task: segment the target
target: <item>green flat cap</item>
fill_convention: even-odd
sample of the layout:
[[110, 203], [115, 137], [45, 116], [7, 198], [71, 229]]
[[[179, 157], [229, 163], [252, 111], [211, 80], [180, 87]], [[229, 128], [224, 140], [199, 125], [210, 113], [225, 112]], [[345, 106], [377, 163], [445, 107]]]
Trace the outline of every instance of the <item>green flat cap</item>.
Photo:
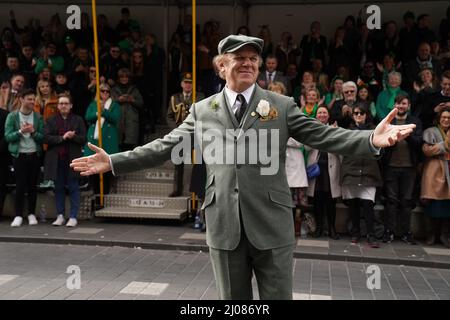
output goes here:
[[221, 54], [232, 52], [234, 52], [246, 45], [251, 45], [257, 50], [258, 54], [261, 54], [264, 42], [263, 40], [259, 38], [242, 35], [231, 35], [219, 41], [218, 48], [218, 53]]

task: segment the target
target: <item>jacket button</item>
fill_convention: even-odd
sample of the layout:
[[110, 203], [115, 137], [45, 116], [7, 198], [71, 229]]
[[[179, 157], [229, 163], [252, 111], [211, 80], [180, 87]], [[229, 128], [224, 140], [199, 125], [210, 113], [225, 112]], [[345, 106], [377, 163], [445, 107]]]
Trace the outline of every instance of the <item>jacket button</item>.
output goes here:
[[238, 188], [235, 188], [234, 191], [236, 193], [238, 193]]

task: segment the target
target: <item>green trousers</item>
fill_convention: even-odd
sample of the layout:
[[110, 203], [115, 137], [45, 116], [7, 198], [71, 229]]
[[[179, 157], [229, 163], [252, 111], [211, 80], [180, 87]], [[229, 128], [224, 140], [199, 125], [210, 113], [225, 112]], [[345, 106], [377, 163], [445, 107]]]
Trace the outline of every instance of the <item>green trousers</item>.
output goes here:
[[246, 236], [243, 228], [241, 228], [242, 234], [240, 242], [238, 246], [235, 250], [221, 250], [210, 248], [210, 255], [219, 296], [219, 299], [226, 300], [253, 300], [252, 278], [254, 272], [257, 281], [260, 300], [292, 300], [292, 291], [293, 255], [294, 245], [284, 247], [266, 250], [258, 250], [250, 243]]

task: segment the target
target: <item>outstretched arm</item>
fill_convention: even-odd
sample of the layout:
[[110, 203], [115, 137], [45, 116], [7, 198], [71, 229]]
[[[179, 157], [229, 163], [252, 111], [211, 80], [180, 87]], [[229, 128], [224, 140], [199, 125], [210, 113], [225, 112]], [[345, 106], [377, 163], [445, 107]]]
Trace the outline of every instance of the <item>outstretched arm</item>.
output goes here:
[[303, 116], [296, 107], [288, 107], [288, 123], [290, 136], [294, 138], [298, 141], [313, 148], [336, 154], [351, 156], [369, 157], [377, 155], [373, 147], [378, 148], [382, 148], [391, 146], [404, 139], [411, 134], [415, 127], [415, 124], [403, 125], [391, 125], [392, 120], [394, 119], [397, 113], [397, 109], [393, 109], [379, 124], [374, 131], [364, 130], [348, 130], [340, 128], [334, 128], [330, 126], [325, 126], [317, 121]]
[[[140, 170], [156, 166], [163, 163], [171, 158], [172, 150], [178, 143], [182, 143], [187, 148], [189, 153], [192, 140], [192, 136], [194, 131], [194, 113], [191, 113], [181, 125], [162, 138], [153, 141], [143, 146], [135, 148], [134, 150], [108, 155], [104, 150], [89, 143], [88, 147], [96, 153], [90, 156], [74, 159], [71, 164], [72, 169], [79, 172], [82, 176], [86, 176], [106, 172], [112, 170], [114, 174], [121, 174]], [[184, 140], [189, 138], [189, 141]]]

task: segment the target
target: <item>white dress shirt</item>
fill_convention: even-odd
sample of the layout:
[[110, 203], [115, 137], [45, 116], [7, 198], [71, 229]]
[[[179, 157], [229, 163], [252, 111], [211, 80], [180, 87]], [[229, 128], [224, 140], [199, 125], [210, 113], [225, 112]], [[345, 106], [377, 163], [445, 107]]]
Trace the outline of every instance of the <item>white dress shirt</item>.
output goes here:
[[255, 88], [255, 84], [254, 84], [244, 91], [240, 93], [233, 91], [226, 86], [225, 87], [225, 95], [233, 113], [234, 114], [236, 114], [236, 111], [240, 108], [241, 104], [237, 99], [238, 94], [242, 94], [244, 97], [246, 101], [247, 105], [249, 105], [250, 99], [252, 95]]

